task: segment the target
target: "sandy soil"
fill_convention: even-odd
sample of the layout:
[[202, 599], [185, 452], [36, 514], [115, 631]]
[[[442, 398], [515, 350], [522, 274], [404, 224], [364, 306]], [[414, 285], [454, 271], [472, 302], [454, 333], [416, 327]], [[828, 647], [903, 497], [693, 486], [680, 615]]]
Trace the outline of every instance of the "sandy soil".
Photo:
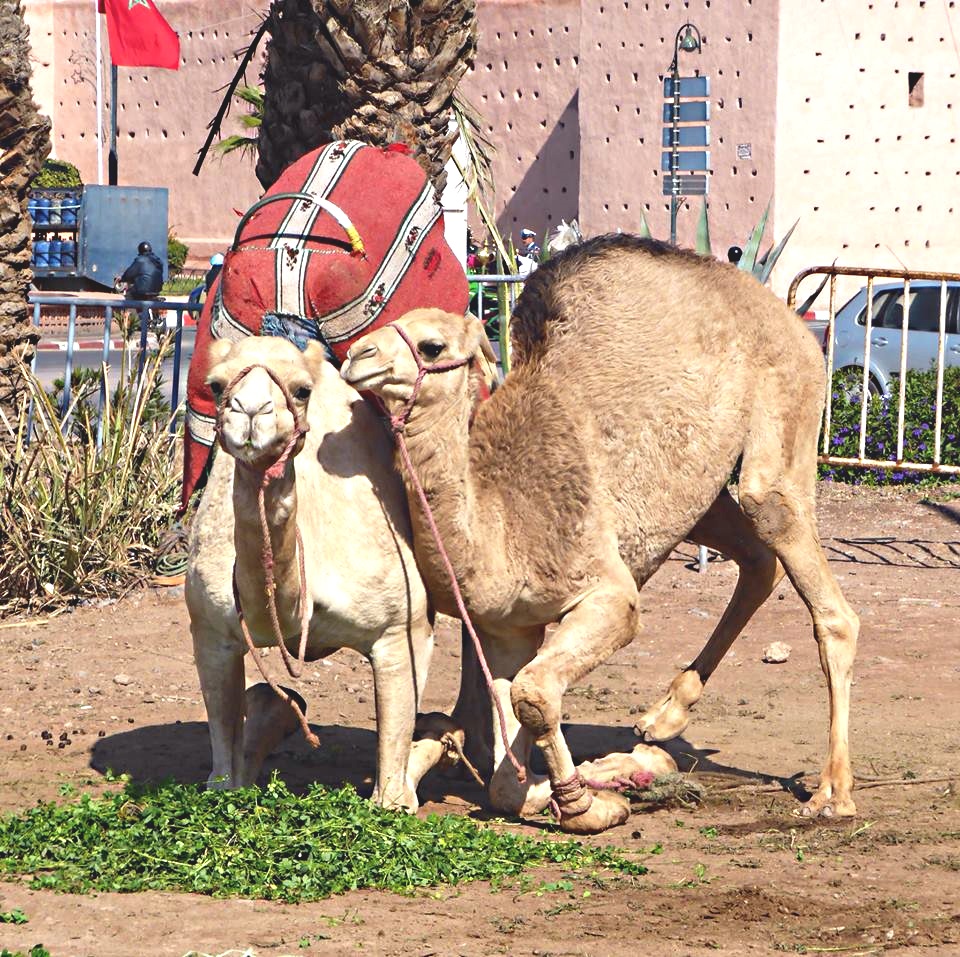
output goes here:
[[[834, 570], [863, 624], [854, 692], [851, 744], [859, 783], [857, 819], [812, 824], [792, 816], [798, 798], [782, 785], [796, 774], [816, 774], [825, 751], [826, 692], [806, 611], [789, 585], [779, 587], [718, 670], [684, 738], [671, 746], [680, 761], [710, 786], [707, 801], [699, 808], [638, 813], [602, 841], [636, 849], [663, 845], [645, 877], [597, 882], [574, 878], [571, 890], [542, 890], [542, 883], [564, 878], [562, 871], [537, 870], [529, 884], [495, 892], [487, 885], [443, 888], [409, 897], [363, 892], [300, 906], [172, 894], [70, 896], [31, 891], [25, 884], [0, 883], [0, 913], [19, 907], [30, 917], [24, 925], [0, 924], [0, 948], [24, 949], [42, 941], [56, 957], [120, 957], [251, 951], [259, 957], [284, 954], [471, 955], [689, 955], [775, 952], [873, 954], [913, 946], [934, 954], [960, 954], [960, 797], [951, 779], [960, 777], [959, 502], [948, 497], [827, 487], [821, 496], [821, 530]], [[108, 767], [144, 779], [204, 780], [209, 768], [208, 743], [180, 589], [147, 590], [114, 605], [81, 608], [48, 620], [0, 624], [0, 811], [24, 808], [55, 796], [63, 783], [96, 788]], [[714, 562], [703, 577], [691, 570], [692, 547], [674, 555], [643, 592], [645, 633], [566, 698], [571, 743], [577, 753], [630, 749], [633, 716], [662, 691], [677, 667], [694, 657], [732, 591], [737, 571], [727, 562]], [[323, 746], [315, 753], [292, 737], [271, 762], [294, 787], [314, 778], [369, 789], [374, 758], [372, 681], [365, 662], [343, 651], [310, 671], [302, 687]], [[457, 688], [459, 641], [448, 621], [441, 628], [424, 709], [449, 709]], [[458, 780], [435, 777], [424, 782], [425, 810], [482, 814], [480, 790]], [[794, 649], [785, 665], [763, 664], [762, 648], [777, 638]], [[910, 784], [870, 786], [904, 777]]]

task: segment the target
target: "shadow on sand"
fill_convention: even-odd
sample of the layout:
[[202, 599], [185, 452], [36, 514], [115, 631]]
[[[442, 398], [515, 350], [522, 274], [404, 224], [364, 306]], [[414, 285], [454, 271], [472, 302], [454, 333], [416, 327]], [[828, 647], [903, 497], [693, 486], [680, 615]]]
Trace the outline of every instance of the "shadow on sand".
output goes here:
[[[209, 739], [205, 722], [177, 722], [173, 724], [154, 725], [115, 734], [98, 740], [92, 752], [91, 767], [102, 774], [109, 771], [128, 774], [135, 783], [157, 783], [168, 779], [185, 784], [204, 783], [210, 772]], [[274, 771], [294, 793], [303, 793], [313, 781], [335, 787], [349, 782], [364, 797], [372, 792], [376, 758], [376, 734], [370, 730], [341, 726], [310, 725], [320, 740], [320, 748], [312, 750], [298, 733], [290, 736], [267, 761], [259, 782], [264, 783]], [[676, 760], [680, 770], [710, 785], [732, 786], [739, 783], [776, 784], [802, 802], [810, 796], [801, 783], [802, 771], [786, 777], [763, 771], [754, 771], [712, 761], [715, 750], [698, 748], [682, 737], [662, 745]], [[595, 759], [615, 751], [630, 751], [638, 741], [631, 728], [590, 724], [569, 724], [563, 730], [576, 762]], [[480, 787], [467, 777], [456, 774], [431, 774], [420, 784], [421, 802], [442, 802], [450, 796], [482, 805], [486, 804]], [[532, 762], [534, 770], [545, 771], [540, 755], [536, 752]]]

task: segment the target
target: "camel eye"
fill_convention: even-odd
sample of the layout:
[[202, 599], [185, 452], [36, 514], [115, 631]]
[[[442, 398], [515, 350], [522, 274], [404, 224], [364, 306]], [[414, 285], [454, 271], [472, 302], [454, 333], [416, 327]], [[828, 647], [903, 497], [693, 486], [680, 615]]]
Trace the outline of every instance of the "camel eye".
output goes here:
[[215, 400], [219, 401], [224, 391], [224, 384], [218, 381], [210, 381], [208, 384], [212, 394]]
[[420, 352], [424, 357], [432, 360], [438, 358], [445, 348], [445, 344], [427, 340], [420, 342], [418, 348]]
[[293, 392], [293, 397], [300, 402], [306, 402], [310, 397], [312, 393], [312, 388], [309, 386], [301, 386]]

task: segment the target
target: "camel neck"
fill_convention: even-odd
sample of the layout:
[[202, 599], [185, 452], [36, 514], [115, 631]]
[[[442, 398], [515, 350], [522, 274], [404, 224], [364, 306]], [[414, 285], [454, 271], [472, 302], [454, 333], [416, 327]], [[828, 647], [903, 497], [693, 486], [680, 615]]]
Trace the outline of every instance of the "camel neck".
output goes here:
[[[244, 614], [254, 635], [273, 636], [266, 601], [267, 579], [263, 532], [259, 511], [259, 498], [262, 475], [239, 465], [235, 467], [233, 495], [235, 519], [236, 581]], [[268, 484], [264, 494], [265, 510], [273, 559], [273, 575], [278, 615], [284, 637], [289, 638], [299, 635], [300, 626], [300, 578], [296, 536], [297, 498], [294, 462], [292, 458], [286, 463], [283, 474]]]
[[[486, 549], [492, 531], [482, 519], [483, 503], [471, 470], [470, 411], [468, 403], [441, 408], [414, 409], [405, 438], [410, 459], [427, 499], [446, 551], [458, 575], [470, 575], [480, 571], [477, 544], [482, 538]], [[399, 462], [409, 501], [418, 564], [439, 610], [456, 616], [449, 580], [414, 485], [403, 464]], [[466, 595], [469, 591], [469, 581], [460, 580]]]

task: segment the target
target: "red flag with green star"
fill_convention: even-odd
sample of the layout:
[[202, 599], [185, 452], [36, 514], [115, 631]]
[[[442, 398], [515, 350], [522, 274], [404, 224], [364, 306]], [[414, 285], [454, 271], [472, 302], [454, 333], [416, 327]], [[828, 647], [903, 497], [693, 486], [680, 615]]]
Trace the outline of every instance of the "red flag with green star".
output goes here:
[[151, 0], [101, 0], [101, 11], [106, 12], [111, 61], [114, 65], [132, 67], [144, 66], [178, 70], [180, 63], [179, 37], [159, 12]]

